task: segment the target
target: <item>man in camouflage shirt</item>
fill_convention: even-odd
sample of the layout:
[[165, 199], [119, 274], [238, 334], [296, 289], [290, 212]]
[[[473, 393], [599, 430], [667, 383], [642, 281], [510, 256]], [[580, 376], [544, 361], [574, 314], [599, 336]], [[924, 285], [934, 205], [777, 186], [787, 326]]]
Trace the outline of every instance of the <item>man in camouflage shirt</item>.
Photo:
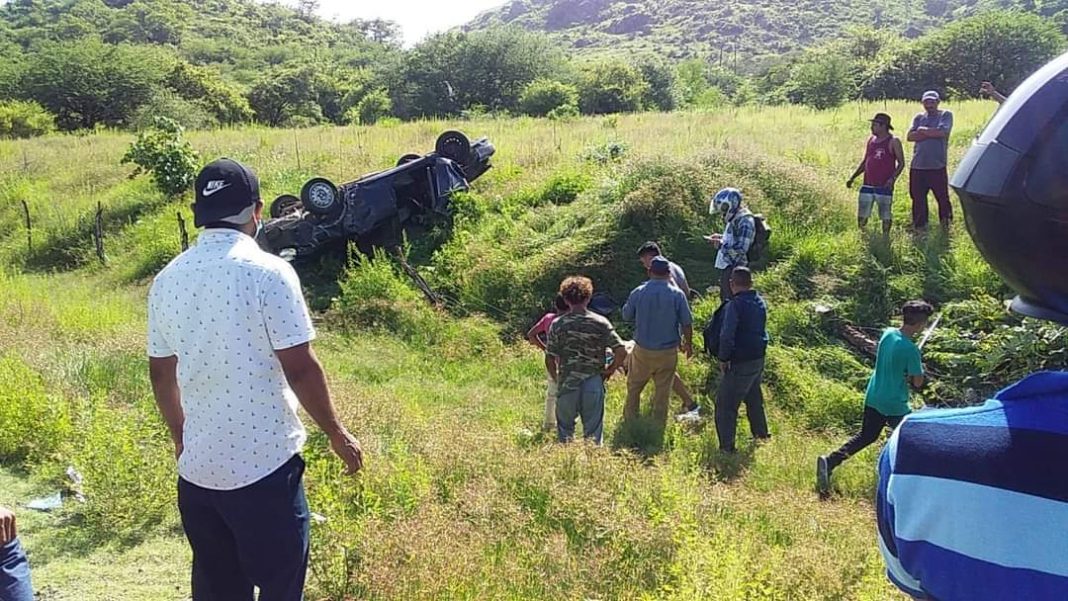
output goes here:
[[[599, 445], [602, 441], [605, 404], [605, 382], [622, 365], [627, 353], [623, 342], [610, 322], [602, 316], [589, 311], [587, 307], [593, 292], [592, 282], [586, 277], [569, 277], [561, 284], [559, 292], [569, 307], [568, 312], [558, 317], [549, 330], [547, 348], [550, 356], [549, 369], [558, 385], [556, 413], [558, 438], [561, 443], [573, 440], [576, 420], [581, 417], [584, 437]], [[613, 362], [606, 367], [606, 347], [613, 350]]]

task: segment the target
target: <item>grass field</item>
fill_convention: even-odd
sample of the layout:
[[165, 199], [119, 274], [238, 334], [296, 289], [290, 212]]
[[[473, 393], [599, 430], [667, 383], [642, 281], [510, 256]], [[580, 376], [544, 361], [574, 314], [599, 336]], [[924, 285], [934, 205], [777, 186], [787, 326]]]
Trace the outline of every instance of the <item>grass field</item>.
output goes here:
[[[295, 191], [312, 174], [343, 181], [392, 164], [401, 153], [428, 150], [439, 131], [452, 127], [493, 139], [496, 167], [459, 199], [452, 227], [412, 243], [411, 255], [431, 283], [450, 298], [446, 311], [432, 310], [388, 262], [352, 264], [333, 280], [339, 261], [325, 260], [304, 277], [322, 335], [318, 345], [340, 411], [369, 454], [361, 477], [346, 479], [318, 433], [309, 438], [307, 484], [313, 510], [327, 518], [314, 526], [309, 599], [567, 599], [878, 600], [899, 598], [882, 575], [872, 512], [875, 449], [868, 450], [837, 471], [834, 499], [820, 503], [812, 489], [814, 458], [838, 445], [859, 421], [869, 362], [841, 342], [810, 308], [814, 301], [830, 304], [841, 318], [875, 330], [891, 322], [896, 304], [919, 295], [946, 311], [945, 324], [926, 347], [928, 363], [940, 375], [923, 400], [934, 404], [984, 394], [1037, 365], [1065, 359], [1062, 331], [1007, 316], [1001, 303], [1007, 291], [983, 262], [958, 221], [949, 236], [909, 237], [907, 185], [899, 184], [892, 238], [857, 233], [846, 180], [860, 156], [870, 114], [883, 109], [905, 124], [916, 106], [881, 102], [819, 113], [793, 106], [700, 113], [644, 114], [559, 122], [519, 119], [300, 130], [239, 129], [190, 134], [203, 159], [226, 155], [250, 163], [261, 175], [264, 198]], [[144, 298], [151, 275], [179, 251], [176, 212], [192, 223], [188, 198], [168, 201], [118, 163], [131, 137], [104, 133], [0, 144], [0, 503], [17, 508], [43, 599], [187, 600], [188, 552], [177, 523], [172, 452], [152, 401], [144, 352]], [[520, 339], [564, 273], [586, 273], [618, 300], [642, 278], [634, 251], [644, 238], [660, 239], [701, 290], [713, 282], [712, 253], [699, 236], [719, 227], [707, 213], [706, 195], [726, 184], [738, 185], [773, 224], [771, 260], [757, 278], [771, 305], [772, 346], [766, 380], [774, 440], [754, 447], [743, 423], [738, 458], [719, 454], [712, 425], [670, 426], [662, 445], [645, 435], [618, 429], [624, 384], [610, 381], [605, 448], [555, 445], [538, 433], [544, 382], [540, 356]], [[85, 504], [72, 500], [54, 516], [20, 508], [31, 497], [63, 487], [68, 464], [84, 475]], [[996, 107], [978, 102], [956, 105], [951, 158], [956, 161]], [[684, 364], [682, 373], [705, 406], [716, 377], [705, 358]], [[106, 265], [97, 262], [90, 235], [97, 204], [104, 210]], [[23, 224], [22, 199], [30, 206], [33, 247]], [[715, 307], [705, 299], [695, 306], [702, 321]]]

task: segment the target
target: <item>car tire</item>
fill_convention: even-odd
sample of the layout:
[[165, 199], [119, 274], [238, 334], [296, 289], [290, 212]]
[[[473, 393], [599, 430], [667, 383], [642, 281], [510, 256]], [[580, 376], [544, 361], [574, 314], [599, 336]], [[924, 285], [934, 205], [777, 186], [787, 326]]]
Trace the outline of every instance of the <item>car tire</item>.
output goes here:
[[470, 158], [471, 150], [471, 145], [469, 140], [462, 132], [451, 130], [443, 133], [438, 137], [435, 146], [436, 153], [442, 156], [462, 165], [466, 164]]
[[399, 158], [396, 164], [398, 167], [412, 161], [422, 158], [422, 156], [417, 154], [410, 153], [404, 155]]
[[313, 214], [327, 216], [335, 215], [341, 209], [341, 201], [336, 185], [326, 178], [313, 178], [304, 184], [301, 191], [300, 198], [303, 207]]
[[270, 217], [276, 219], [284, 216], [302, 208], [302, 201], [296, 196], [287, 194], [277, 197], [271, 205], [269, 213]]

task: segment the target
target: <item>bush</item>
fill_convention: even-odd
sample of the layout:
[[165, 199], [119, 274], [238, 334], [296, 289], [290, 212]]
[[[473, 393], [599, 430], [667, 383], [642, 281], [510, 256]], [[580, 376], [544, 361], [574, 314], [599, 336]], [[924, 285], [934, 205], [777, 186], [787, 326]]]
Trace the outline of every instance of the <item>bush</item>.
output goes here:
[[219, 124], [216, 117], [212, 114], [201, 104], [184, 98], [170, 91], [161, 91], [150, 102], [139, 109], [131, 120], [131, 124], [134, 129], [139, 131], [154, 128], [157, 117], [165, 117], [173, 120], [186, 129], [193, 130], [202, 130], [214, 128]]
[[856, 84], [853, 77], [853, 67], [849, 58], [829, 52], [814, 56], [794, 67], [790, 80], [786, 83], [787, 95], [793, 102], [807, 105], [820, 110], [834, 108], [856, 96]]
[[164, 117], [156, 117], [153, 128], [140, 134], [127, 151], [122, 160], [122, 164], [133, 163], [138, 166], [132, 177], [144, 172], [150, 173], [157, 188], [167, 196], [177, 196], [191, 187], [195, 179], [200, 161], [199, 156], [183, 136], [183, 127], [172, 119]]
[[55, 128], [55, 118], [40, 104], [30, 101], [9, 101], [0, 103], [0, 138], [27, 138], [44, 135], [52, 132]]
[[372, 125], [384, 118], [390, 116], [392, 104], [388, 94], [383, 90], [375, 90], [366, 95], [353, 107], [346, 112], [345, 120], [349, 123], [357, 123], [363, 125]]
[[70, 435], [70, 417], [64, 404], [49, 396], [39, 376], [19, 359], [13, 355], [1, 355], [0, 360], [0, 460], [18, 463], [37, 463], [50, 457]]
[[540, 79], [532, 82], [525, 88], [519, 99], [519, 107], [521, 112], [528, 115], [538, 117], [544, 117], [564, 107], [576, 106], [578, 102], [578, 93], [575, 87], [558, 81], [546, 79]]
[[606, 114], [637, 111], [641, 109], [643, 99], [646, 95], [648, 86], [638, 69], [628, 64], [620, 62], [606, 62], [591, 66], [581, 81], [579, 107], [584, 114]]

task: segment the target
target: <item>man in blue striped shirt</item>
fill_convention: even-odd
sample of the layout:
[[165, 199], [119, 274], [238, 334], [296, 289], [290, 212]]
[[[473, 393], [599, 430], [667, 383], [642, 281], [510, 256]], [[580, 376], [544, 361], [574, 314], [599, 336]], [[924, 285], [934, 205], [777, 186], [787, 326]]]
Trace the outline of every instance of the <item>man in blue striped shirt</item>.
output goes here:
[[942, 601], [1004, 600], [1051, 601], [1068, 599], [1068, 458], [1068, 372], [1037, 372], [1000, 392], [982, 406], [962, 409], [920, 411], [905, 418], [881, 453], [876, 504], [880, 545], [891, 581], [914, 598]]

